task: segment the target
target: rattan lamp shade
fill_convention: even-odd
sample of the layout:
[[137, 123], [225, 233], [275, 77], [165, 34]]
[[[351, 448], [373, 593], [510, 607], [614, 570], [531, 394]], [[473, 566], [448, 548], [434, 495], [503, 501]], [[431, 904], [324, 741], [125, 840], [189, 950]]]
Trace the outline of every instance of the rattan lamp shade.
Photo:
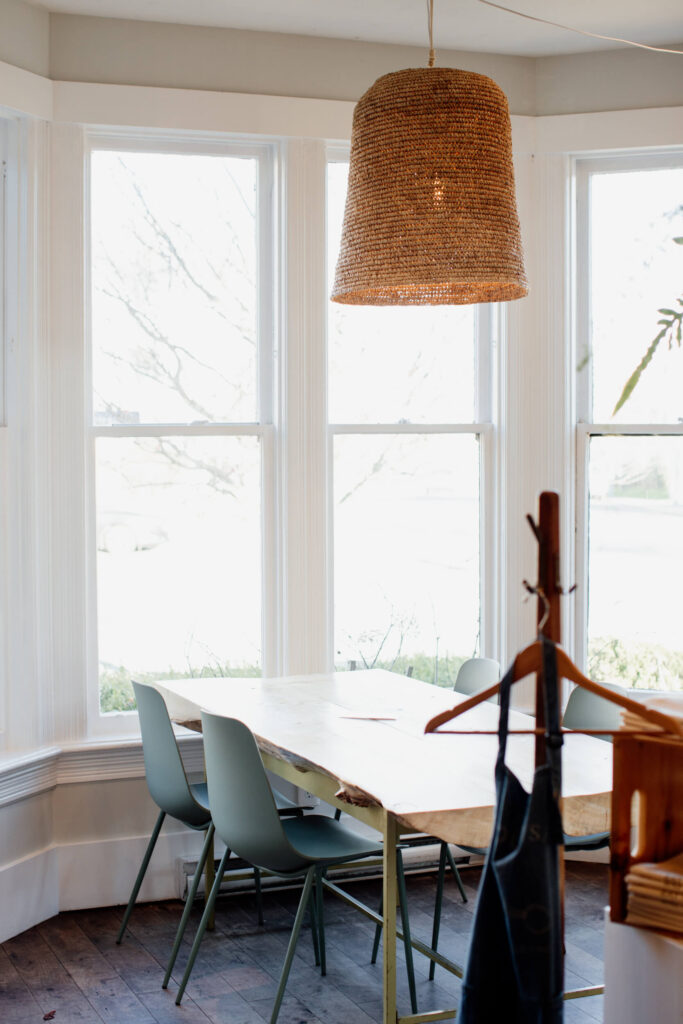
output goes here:
[[354, 114], [347, 200], [332, 299], [341, 303], [374, 305], [461, 304], [516, 299], [527, 293], [514, 184], [509, 113], [505, 95], [491, 79], [480, 74], [449, 68], [406, 69], [380, 77], [358, 102]]

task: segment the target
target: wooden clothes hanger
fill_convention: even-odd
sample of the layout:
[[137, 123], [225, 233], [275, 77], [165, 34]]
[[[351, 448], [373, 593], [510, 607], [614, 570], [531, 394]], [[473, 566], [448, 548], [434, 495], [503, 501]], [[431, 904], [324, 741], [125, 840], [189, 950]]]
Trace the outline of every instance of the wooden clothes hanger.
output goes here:
[[[595, 695], [618, 705], [670, 734], [683, 738], [683, 731], [679, 722], [667, 715], [611, 690], [591, 680], [583, 674], [560, 646], [555, 644], [558, 678], [565, 678]], [[444, 734], [469, 734], [496, 735], [498, 730], [439, 730], [440, 726], [458, 717], [467, 711], [500, 692], [500, 682], [466, 699], [455, 707], [434, 716], [425, 726], [425, 734], [438, 731]], [[515, 658], [513, 674], [513, 684], [532, 673], [543, 673], [543, 645], [540, 640], [536, 640], [520, 652]], [[562, 729], [567, 733], [594, 735], [604, 735], [608, 734], [657, 736], [662, 734], [649, 731], [618, 729]], [[509, 734], [525, 734], [544, 735], [546, 730], [541, 728], [522, 730], [510, 730]]]

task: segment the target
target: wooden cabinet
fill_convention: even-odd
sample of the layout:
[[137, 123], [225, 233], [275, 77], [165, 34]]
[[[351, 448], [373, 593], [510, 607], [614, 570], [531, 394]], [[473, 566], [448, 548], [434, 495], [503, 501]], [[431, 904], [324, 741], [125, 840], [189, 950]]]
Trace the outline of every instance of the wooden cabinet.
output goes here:
[[[626, 875], [632, 863], [650, 861], [663, 861], [683, 851], [683, 739], [672, 737], [614, 735], [610, 898], [611, 921], [623, 922], [626, 915]], [[634, 798], [637, 802], [636, 834], [632, 836], [632, 810]]]
[[[683, 851], [683, 740], [672, 737], [640, 737], [616, 734], [614, 738], [614, 767], [612, 809], [610, 908], [605, 934], [605, 979], [604, 1024], [642, 1024], [655, 1020], [662, 1024], [683, 1024], [683, 936], [625, 924], [627, 901], [626, 876], [632, 864], [639, 862], [661, 862]], [[634, 799], [637, 813], [633, 822]]]

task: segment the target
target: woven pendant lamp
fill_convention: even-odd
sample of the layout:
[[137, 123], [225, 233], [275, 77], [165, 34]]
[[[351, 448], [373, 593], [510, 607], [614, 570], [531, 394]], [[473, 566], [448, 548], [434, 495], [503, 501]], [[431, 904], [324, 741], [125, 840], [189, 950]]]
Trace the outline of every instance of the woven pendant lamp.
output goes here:
[[510, 122], [507, 101], [501, 89], [487, 76], [455, 69], [429, 67], [403, 70], [382, 76], [360, 99], [354, 112], [347, 200], [332, 299], [341, 303], [374, 305], [463, 304], [517, 299], [527, 293], [514, 184]]

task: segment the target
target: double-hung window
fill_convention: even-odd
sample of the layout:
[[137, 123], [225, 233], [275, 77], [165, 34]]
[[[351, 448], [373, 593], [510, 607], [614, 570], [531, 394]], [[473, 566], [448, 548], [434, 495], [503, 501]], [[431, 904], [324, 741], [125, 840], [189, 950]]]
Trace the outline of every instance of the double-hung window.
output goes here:
[[[359, 307], [328, 304], [328, 392], [334, 548], [334, 655], [337, 669], [379, 667], [410, 672], [423, 680], [451, 687], [461, 661], [483, 651], [482, 626], [491, 621], [482, 616], [481, 584], [483, 564], [482, 539], [490, 525], [482, 498], [482, 483], [493, 463], [493, 432], [490, 420], [491, 384], [490, 359], [491, 314], [488, 307]], [[341, 155], [327, 164], [328, 276], [331, 288], [343, 216], [348, 165]]]
[[588, 580], [579, 617], [590, 675], [643, 688], [678, 689], [683, 688], [683, 635], [681, 631], [680, 586], [683, 575], [683, 353], [680, 322], [683, 311], [683, 247], [674, 240], [683, 236], [683, 153], [583, 160], [577, 163], [578, 345], [578, 493], [585, 529], [579, 531], [580, 577]]
[[93, 504], [91, 550], [97, 553], [91, 581], [97, 612], [97, 648], [90, 661], [98, 665], [101, 710], [122, 710], [133, 705], [130, 679], [260, 673], [268, 657], [262, 596], [265, 562], [271, 557], [273, 464], [272, 159], [270, 146], [135, 142], [94, 136], [89, 159], [90, 233], [89, 324], [92, 384], [90, 457]]

